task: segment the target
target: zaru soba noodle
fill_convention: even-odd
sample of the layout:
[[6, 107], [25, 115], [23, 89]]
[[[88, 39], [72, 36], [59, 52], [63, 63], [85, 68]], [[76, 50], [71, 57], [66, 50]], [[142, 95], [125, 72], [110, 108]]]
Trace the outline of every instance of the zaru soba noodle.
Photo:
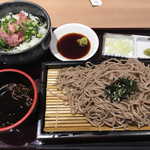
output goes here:
[[[94, 126], [100, 127], [105, 126], [111, 127], [112, 129], [119, 128], [130, 129], [130, 126], [136, 126], [139, 128], [150, 125], [150, 66], [146, 66], [139, 61], [135, 59], [122, 60], [112, 59], [107, 60], [101, 63], [102, 64], [95, 65], [89, 62], [87, 62], [85, 67], [79, 66], [76, 67], [64, 68], [59, 71], [57, 82], [57, 89], [65, 94], [66, 98], [63, 100], [65, 105], [69, 105], [72, 114], [83, 114], [90, 123]], [[111, 87], [116, 88], [114, 87], [118, 85], [118, 91], [113, 89], [114, 90], [110, 97], [109, 92], [112, 90], [107, 90]], [[121, 84], [124, 84], [120, 86], [119, 80], [123, 80]], [[122, 98], [118, 95], [122, 92]], [[129, 92], [125, 97], [124, 93]], [[133, 89], [133, 91], [126, 91], [130, 89]], [[129, 83], [126, 87], [125, 82]], [[132, 87], [128, 86], [135, 85]], [[119, 90], [122, 88], [122, 91]]]

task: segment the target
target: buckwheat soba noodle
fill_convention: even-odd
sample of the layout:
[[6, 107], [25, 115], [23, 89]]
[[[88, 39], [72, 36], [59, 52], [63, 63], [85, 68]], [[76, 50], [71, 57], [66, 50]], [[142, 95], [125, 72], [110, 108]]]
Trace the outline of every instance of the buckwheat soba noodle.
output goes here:
[[[89, 62], [87, 62], [85, 67], [80, 66], [74, 67], [64, 68], [59, 71], [58, 76], [57, 83], [57, 87], [59, 91], [63, 92], [66, 97], [65, 99], [62, 99], [65, 105], [69, 105], [72, 114], [83, 114], [90, 123], [94, 126], [101, 127], [105, 125], [112, 128], [112, 129], [117, 128], [121, 128], [128, 129], [132, 126], [136, 126], [139, 128], [150, 125], [150, 67], [145, 65], [138, 60], [134, 59], [123, 60], [112, 59], [107, 60], [101, 63], [102, 64], [95, 65]], [[137, 90], [133, 92], [130, 96], [118, 102], [116, 101], [111, 102], [105, 92], [104, 89], [112, 83], [118, 80], [118, 78], [124, 78], [136, 81], [137, 85]]]

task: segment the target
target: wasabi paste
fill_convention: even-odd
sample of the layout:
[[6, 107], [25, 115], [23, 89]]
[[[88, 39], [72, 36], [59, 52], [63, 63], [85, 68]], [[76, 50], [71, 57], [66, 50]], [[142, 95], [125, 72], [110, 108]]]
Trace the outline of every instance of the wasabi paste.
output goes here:
[[79, 45], [80, 46], [84, 46], [88, 45], [88, 41], [86, 37], [84, 37], [82, 38], [77, 40], [77, 42]]
[[145, 49], [143, 53], [145, 54], [143, 55], [150, 56], [150, 48], [146, 49]]

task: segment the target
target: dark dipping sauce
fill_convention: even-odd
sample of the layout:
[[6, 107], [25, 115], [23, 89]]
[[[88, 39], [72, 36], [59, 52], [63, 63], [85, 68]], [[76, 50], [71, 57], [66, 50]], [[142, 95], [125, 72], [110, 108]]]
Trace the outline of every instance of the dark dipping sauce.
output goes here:
[[57, 43], [57, 49], [60, 54], [64, 57], [70, 59], [78, 59], [83, 57], [88, 54], [89, 51], [91, 46], [90, 42], [87, 37], [86, 37], [88, 41], [88, 44], [83, 46], [80, 46], [77, 42], [77, 40], [82, 38], [85, 37], [84, 35], [76, 33], [71, 33], [67, 34], [60, 38]]
[[6, 84], [1, 87], [0, 88], [0, 127], [5, 127], [11, 125], [15, 123], [24, 117], [30, 108], [32, 104], [34, 95], [33, 89], [26, 86], [22, 84], [14, 83], [10, 83]]

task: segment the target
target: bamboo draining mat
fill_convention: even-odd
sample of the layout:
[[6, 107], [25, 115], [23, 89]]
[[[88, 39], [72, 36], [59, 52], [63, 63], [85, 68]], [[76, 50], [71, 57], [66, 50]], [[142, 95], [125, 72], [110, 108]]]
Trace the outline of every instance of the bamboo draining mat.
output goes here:
[[[85, 117], [81, 114], [72, 115], [70, 112], [70, 110], [69, 106], [66, 106], [64, 105], [62, 100], [57, 97], [56, 97], [47, 90], [46, 91], [46, 103], [45, 114], [45, 118], [44, 131], [47, 132], [58, 132], [77, 131], [99, 131], [99, 128], [97, 127], [93, 127], [90, 123], [86, 121]], [[56, 86], [53, 85], [56, 81], [59, 69], [49, 69], [47, 72], [47, 89], [50, 89], [52, 93], [54, 93], [58, 94], [63, 97], [65, 96], [57, 92]], [[100, 129], [103, 131], [110, 131], [113, 129], [105, 126]], [[144, 127], [140, 129], [141, 130], [150, 130], [150, 129], [149, 125], [148, 127]], [[139, 130], [137, 127], [131, 127], [130, 130]], [[123, 129], [114, 129], [117, 130], [125, 130]]]

